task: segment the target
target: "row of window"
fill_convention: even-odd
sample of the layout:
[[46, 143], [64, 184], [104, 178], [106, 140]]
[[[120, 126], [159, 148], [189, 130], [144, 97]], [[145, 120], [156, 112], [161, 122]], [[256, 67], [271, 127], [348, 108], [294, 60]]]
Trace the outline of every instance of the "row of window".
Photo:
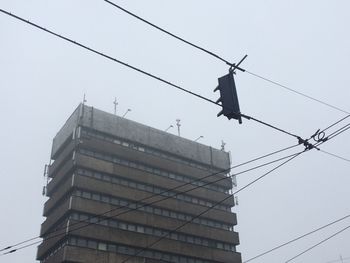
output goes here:
[[[106, 251], [114, 253], [118, 253], [132, 256], [139, 252], [140, 252], [141, 248], [137, 248], [119, 244], [99, 241], [77, 237], [70, 237], [68, 240], [68, 244], [73, 246], [77, 246], [86, 248], [95, 249], [102, 251]], [[201, 259], [184, 256], [181, 256], [176, 254], [168, 253], [147, 249], [143, 250], [138, 256], [141, 257], [159, 260], [176, 263], [212, 263], [214, 262]]]
[[106, 181], [115, 184], [122, 185], [127, 187], [136, 189], [164, 196], [169, 197], [183, 201], [204, 206], [211, 207], [215, 205], [215, 204], [207, 200], [202, 199], [188, 195], [182, 194], [162, 188], [147, 184], [145, 184], [131, 180], [122, 178], [123, 177], [114, 176], [104, 173], [82, 169], [78, 169], [77, 174], [94, 178], [100, 180]]
[[[107, 154], [101, 153], [81, 148], [78, 151], [82, 154], [90, 156], [95, 158], [100, 159], [122, 165], [137, 169], [151, 173], [160, 176], [169, 178], [177, 181], [189, 183], [193, 185], [200, 186], [211, 190], [225, 193], [229, 193], [229, 190], [224, 188], [221, 186], [206, 182], [193, 177], [182, 175], [167, 171], [156, 168], [150, 166], [135, 162], [126, 160], [121, 158], [114, 155]], [[226, 179], [225, 177], [220, 180]]]
[[60, 243], [52, 249], [51, 250], [43, 259], [43, 260], [39, 261], [42, 263], [46, 262], [48, 260], [60, 250], [68, 244], [68, 240], [66, 240], [61, 243]]
[[169, 231], [162, 229], [125, 222], [109, 218], [107, 219], [81, 213], [72, 213], [70, 218], [75, 220], [80, 221], [107, 226], [118, 229], [150, 235], [158, 237], [165, 237], [165, 238], [184, 242], [203, 246], [220, 249], [228, 251], [235, 251], [235, 246], [229, 243], [219, 242], [215, 240], [200, 237], [181, 233], [174, 232], [172, 233]]
[[162, 151], [154, 149], [150, 147], [144, 146], [140, 144], [133, 142], [132, 143], [120, 138], [118, 138], [114, 136], [104, 134], [100, 132], [90, 130], [82, 129], [82, 134], [85, 135], [116, 144], [136, 150], [141, 152], [145, 152], [151, 154], [155, 156], [174, 161], [182, 163], [190, 166], [208, 171], [217, 172], [219, 171], [213, 169], [209, 166], [207, 165], [203, 165], [193, 161], [183, 158], [181, 158], [172, 154], [166, 153]]
[[222, 229], [226, 230], [233, 231], [233, 226], [228, 224], [223, 223], [213, 220], [199, 217], [193, 219], [193, 216], [183, 213], [177, 212], [170, 210], [154, 206], [150, 206], [142, 203], [136, 203], [128, 200], [110, 196], [102, 194], [85, 191], [79, 190], [74, 190], [73, 195], [84, 198], [110, 204], [117, 206], [127, 207], [131, 209], [136, 209], [148, 213], [176, 219], [186, 221], [192, 221], [192, 223], [200, 224], [208, 226]]

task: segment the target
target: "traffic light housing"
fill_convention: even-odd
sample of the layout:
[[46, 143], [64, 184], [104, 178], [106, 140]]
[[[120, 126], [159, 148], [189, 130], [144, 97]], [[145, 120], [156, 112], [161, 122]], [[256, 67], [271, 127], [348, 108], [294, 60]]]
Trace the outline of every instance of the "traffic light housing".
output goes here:
[[228, 74], [218, 79], [219, 84], [218, 86], [214, 91], [214, 92], [218, 90], [220, 91], [220, 97], [217, 101], [217, 103], [221, 102], [222, 109], [217, 115], [218, 118], [221, 114], [225, 116], [229, 119], [236, 119], [241, 125], [242, 121], [237, 93], [234, 78], [233, 71], [230, 71]]

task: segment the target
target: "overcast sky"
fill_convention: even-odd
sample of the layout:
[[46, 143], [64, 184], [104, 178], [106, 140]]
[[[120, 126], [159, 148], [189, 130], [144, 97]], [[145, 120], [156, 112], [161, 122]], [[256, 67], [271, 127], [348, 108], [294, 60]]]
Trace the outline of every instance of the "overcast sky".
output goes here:
[[[118, 100], [117, 114], [122, 115], [130, 108], [127, 118], [163, 130], [180, 118], [182, 136], [191, 139], [204, 136], [199, 142], [219, 148], [223, 139], [226, 143], [226, 150], [231, 152], [233, 165], [297, 143], [296, 139], [255, 122], [246, 120], [240, 125], [235, 121], [215, 116], [220, 109], [214, 105], [174, 89], [164, 84], [63, 41], [0, 13], [0, 100], [1, 122], [0, 231], [0, 248], [38, 235], [43, 218], [42, 211], [46, 198], [41, 195], [43, 184], [43, 167], [49, 161], [52, 139], [86, 94], [87, 104], [112, 113], [114, 97]], [[350, 112], [350, 73], [349, 0], [280, 1], [185, 0], [169, 1], [154, 0], [144, 1], [115, 1], [124, 7], [165, 28], [234, 62], [249, 54], [242, 66], [246, 69]], [[227, 73], [228, 67], [222, 62], [155, 30], [100, 0], [62, 0], [58, 1], [32, 0], [0, 0], [0, 8], [4, 9], [179, 85], [214, 100], [219, 97], [213, 90], [217, 84], [217, 78]], [[237, 247], [244, 260], [350, 213], [349, 180], [350, 163], [314, 150], [300, 156], [267, 177], [238, 194], [239, 205], [234, 209], [238, 216], [237, 230], [242, 244]], [[236, 83], [242, 112], [260, 119], [305, 138], [345, 116], [346, 114], [300, 96], [245, 73], [237, 72]], [[322, 263], [350, 256], [350, 229], [294, 261], [295, 262]], [[252, 262], [283, 262], [312, 245], [350, 224], [349, 219]], [[323, 145], [321, 149], [350, 159], [349, 130]], [[1, 263], [35, 262], [36, 245], [0, 258]], [[268, 167], [238, 176], [238, 189], [273, 167]], [[233, 173], [249, 168], [244, 166]], [[349, 123], [349, 119], [336, 128]], [[168, 132], [177, 133], [174, 127]], [[300, 146], [295, 151], [304, 149]]]

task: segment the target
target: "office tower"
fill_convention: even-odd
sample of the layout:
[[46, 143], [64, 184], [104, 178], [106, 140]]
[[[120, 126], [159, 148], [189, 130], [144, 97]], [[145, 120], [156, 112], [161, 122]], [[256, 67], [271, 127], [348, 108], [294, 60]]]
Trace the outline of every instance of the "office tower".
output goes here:
[[[229, 154], [223, 151], [108, 113], [80, 104], [54, 138], [48, 175], [50, 179], [45, 192], [49, 198], [44, 206], [44, 214], [46, 218], [41, 227], [41, 235], [43, 241], [38, 248], [37, 259], [46, 263], [56, 262], [121, 263], [127, 259], [130, 263], [134, 262], [151, 263], [161, 262], [190, 263], [241, 262], [241, 254], [235, 251], [239, 241], [238, 234], [233, 230], [236, 223], [236, 216], [231, 210], [235, 200], [231, 197], [232, 180], [228, 175], [230, 164]], [[160, 241], [152, 246], [160, 237], [165, 237]], [[187, 222], [186, 226], [172, 231]]]

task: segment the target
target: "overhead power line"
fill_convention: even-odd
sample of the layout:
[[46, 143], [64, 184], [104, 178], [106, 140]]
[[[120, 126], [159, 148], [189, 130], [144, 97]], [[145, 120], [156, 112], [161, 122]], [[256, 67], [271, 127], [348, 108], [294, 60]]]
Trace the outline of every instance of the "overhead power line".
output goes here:
[[[234, 67], [236, 63], [231, 63], [226, 59], [211, 51], [182, 38], [159, 26], [158, 26], [128, 10], [113, 2], [108, 0], [103, 0], [107, 3], [141, 21], [162, 32], [176, 39], [197, 49], [202, 51], [211, 56], [223, 62], [232, 67]], [[310, 96], [291, 88], [287, 87], [287, 86], [267, 78], [260, 75], [247, 70], [240, 67], [237, 67], [238, 70], [245, 72], [253, 76], [263, 80], [280, 87], [294, 93], [314, 101], [324, 105], [335, 110], [348, 114], [350, 114], [350, 112], [328, 103]]]
[[345, 258], [342, 257], [340, 258], [339, 259], [326, 262], [327, 263], [334, 263], [339, 262], [344, 263], [342, 262], [350, 260], [350, 257], [347, 257]]
[[[208, 175], [191, 181], [172, 188], [157, 194], [153, 194], [147, 197], [134, 201], [133, 204], [137, 204], [153, 198], [155, 197], [164, 195], [167, 192], [177, 190], [185, 186], [190, 185], [196, 182], [203, 181], [203, 180], [216, 175], [227, 172], [231, 170], [248, 164], [285, 151], [293, 148], [299, 145], [293, 145], [264, 155], [250, 160], [233, 166], [227, 169], [214, 173]], [[121, 210], [126, 208], [130, 210], [114, 215], [109, 217], [113, 218], [123, 214], [137, 210], [145, 206], [148, 206], [168, 199], [175, 196], [169, 196], [162, 199], [154, 201], [135, 208], [130, 209], [129, 206], [130, 204], [112, 209], [98, 215], [95, 217], [103, 216], [112, 212], [116, 212], [117, 210]], [[251, 171], [262, 167], [282, 160], [291, 156], [289, 154], [288, 156], [277, 159], [254, 167], [229, 176], [231, 177]], [[23, 244], [27, 243], [36, 239], [40, 238], [40, 235], [32, 238], [25, 240], [9, 246], [0, 250], [0, 252], [3, 251], [9, 250]], [[186, 193], [196, 189], [216, 182], [222, 180], [229, 178], [230, 177], [221, 178], [215, 181], [207, 183], [206, 185], [199, 186], [177, 193], [180, 194]], [[66, 227], [61, 227], [63, 228], [46, 233], [47, 235], [54, 234], [62, 230], [66, 230]], [[71, 227], [85, 222], [83, 221], [77, 223], [69, 225]], [[86, 219], [86, 223], [90, 224]], [[32, 243], [37, 244], [38, 242]], [[28, 246], [24, 246], [24, 248]], [[86, 227], [87, 225], [83, 226]]]
[[[226, 198], [221, 201], [205, 210], [201, 213], [195, 217], [174, 229], [170, 231], [146, 247], [141, 249], [137, 252], [131, 256], [130, 256], [121, 262], [124, 263], [134, 257], [139, 255], [144, 251], [147, 249], [152, 247], [168, 236], [172, 233], [182, 228], [193, 221], [197, 217], [201, 216], [212, 209], [216, 206], [225, 201], [228, 198]], [[282, 163], [266, 173], [252, 181], [232, 194], [232, 196], [245, 189], [263, 178], [275, 170], [284, 165], [298, 156], [303, 153], [315, 148], [317, 146], [313, 145], [315, 147], [308, 147], [302, 152], [297, 153]], [[318, 143], [319, 146], [327, 141], [323, 141]]]
[[[68, 38], [53, 32], [38, 25], [28, 21], [22, 18], [12, 14], [2, 9], [0, 9], [1, 12], [5, 14], [13, 17], [21, 21], [31, 25], [37, 28], [53, 35], [85, 49], [89, 50], [89, 51], [102, 56], [106, 58], [130, 68], [148, 76], [158, 80], [183, 91], [198, 97], [207, 101], [215, 104], [219, 106], [221, 106], [221, 105], [213, 101], [198, 94], [192, 92], [188, 90], [182, 88], [170, 82], [160, 78], [152, 74], [146, 72], [140, 69], [107, 55], [101, 52], [97, 51], [82, 44], [74, 41]], [[256, 119], [246, 115], [241, 115], [249, 119], [251, 119], [261, 123], [265, 125], [280, 131], [295, 137], [299, 138], [301, 138], [296, 135], [285, 131], [274, 126]], [[231, 64], [229, 65], [233, 65], [235, 64]]]
[[245, 70], [245, 72], [251, 75], [261, 79], [275, 85], [280, 87], [284, 89], [299, 95], [314, 101], [324, 105], [328, 107], [346, 114], [350, 114], [350, 112], [340, 108], [331, 104], [315, 98], [304, 93], [298, 91], [294, 89], [287, 87], [287, 86], [280, 83], [254, 73], [247, 70]]
[[[179, 230], [190, 223], [195, 219], [203, 215], [220, 204], [227, 200], [231, 196], [228, 196], [215, 204], [211, 207], [210, 207], [191, 219], [191, 220], [185, 222], [174, 229], [170, 231], [169, 231], [164, 235], [146, 247], [141, 249], [134, 254], [128, 257], [124, 260], [121, 262], [124, 263], [137, 256], [141, 254], [141, 253], [157, 244], [165, 238], [169, 236], [170, 234]], [[293, 156], [277, 166], [270, 170], [246, 185], [235, 192], [234, 192], [232, 196], [249, 187], [250, 186], [263, 178], [274, 171], [292, 160], [304, 152], [301, 152], [294, 155]]]
[[[127, 210], [111, 216], [107, 216], [103, 219], [110, 219], [141, 209], [142, 207], [149, 206], [154, 204], [171, 198], [175, 196], [175, 195], [171, 196], [168, 196], [162, 199], [140, 205], [137, 203], [138, 201], [133, 202], [130, 204], [136, 204], [136, 207], [130, 209], [127, 205], [113, 209], [102, 214], [93, 217], [97, 218], [110, 212], [124, 208], [129, 209]], [[86, 222], [87, 224], [77, 227], [66, 232], [66, 228], [61, 228], [63, 229], [53, 231], [52, 234], [63, 230], [63, 232], [55, 234], [45, 239], [46, 241], [57, 237], [64, 236], [75, 231], [82, 229], [94, 224], [85, 220], [86, 221], [81, 221], [70, 225], [71, 228], [74, 225], [78, 225]], [[31, 246], [35, 245], [42, 242], [41, 240], [29, 244], [16, 248], [15, 248], [10, 251], [3, 253], [2, 255], [10, 254]], [[285, 159], [291, 157], [295, 156], [304, 152], [302, 151], [297, 153], [286, 156], [270, 162], [268, 164], [271, 164]], [[267, 165], [267, 164], [263, 164], [238, 173], [234, 175], [236, 175], [245, 173]], [[224, 201], [223, 199], [211, 207], [213, 208], [220, 204], [229, 198], [230, 198], [236, 193], [243, 189], [241, 188], [240, 190], [226, 197]], [[193, 188], [180, 192], [182, 193], [186, 193], [205, 186], [205, 185], [201, 186], [197, 186]], [[264, 177], [265, 175], [255, 180], [251, 183], [245, 186], [245, 188], [249, 186]], [[224, 178], [205, 184], [208, 185], [227, 178]], [[197, 218], [200, 216], [194, 216], [193, 219]], [[30, 240], [35, 240], [34, 238]]]
[[[236, 174], [235, 175], [241, 174], [258, 168], [290, 157], [292, 157], [285, 162], [285, 163], [290, 160], [303, 153], [312, 149], [314, 149], [314, 147], [309, 147], [304, 150], [304, 151], [284, 157], [271, 162], [254, 167]], [[150, 205], [154, 203], [159, 202], [170, 198], [172, 197], [166, 197], [166, 198], [150, 203], [134, 208], [116, 215], [114, 215], [107, 218], [114, 218], [118, 216], [119, 215], [133, 211], [134, 211], [144, 206]], [[4, 255], [16, 252], [20, 250], [37, 244], [41, 242], [42, 241], [36, 241], [36, 242], [17, 248], [13, 249], [10, 251], [4, 253], [1, 255]], [[259, 177], [248, 184], [234, 193], [232, 195], [236, 194], [243, 189], [248, 187], [264, 177], [270, 172], [274, 170], [270, 170], [269, 172]], [[92, 224], [93, 223], [89, 223], [87, 224], [69, 231], [68, 232], [69, 233], [88, 226]], [[206, 185], [202, 185], [182, 192], [180, 193], [185, 193], [191, 191], [200, 187], [204, 187]], [[330, 141], [328, 140], [324, 141], [317, 142], [314, 146], [316, 147], [323, 144], [324, 143]], [[56, 235], [52, 236], [46, 239], [48, 239], [53, 238], [61, 235], [63, 236], [67, 234], [66, 232]], [[109, 212], [117, 210], [118, 208], [117, 209], [113, 209], [102, 214], [100, 215], [103, 215]], [[13, 247], [14, 246], [9, 246], [6, 248], [2, 250], [7, 250]], [[212, 208], [216, 206], [222, 202], [219, 202], [210, 208], [208, 211]], [[337, 133], [336, 136], [337, 136], [346, 130], [342, 130], [342, 131]], [[292, 148], [296, 146], [297, 145], [285, 148], [286, 149]], [[126, 206], [122, 206], [124, 207], [119, 207], [122, 208], [129, 208]], [[268, 154], [265, 156], [269, 156], [274, 153], [270, 153], [272, 154]], [[247, 162], [240, 164], [243, 165], [247, 164]], [[281, 152], [284, 149], [277, 151], [276, 152]], [[28, 241], [34, 240], [36, 238], [33, 238]], [[212, 183], [216, 183], [214, 182], [216, 181], [208, 183], [208, 184]], [[195, 216], [190, 222], [196, 218]], [[260, 158], [256, 158], [251, 161], [258, 159]], [[134, 202], [137, 204], [138, 200]], [[19, 243], [23, 245], [24, 242]], [[337, 130], [341, 130], [343, 128], [341, 128]], [[78, 224], [82, 222], [78, 222], [77, 224]], [[174, 229], [173, 232], [175, 231]]]
[[[212, 56], [220, 60], [230, 66], [235, 66], [235, 64], [231, 63], [227, 60], [216, 54], [215, 53], [208, 50], [182, 38], [160, 27], [137, 15], [118, 5], [113, 2], [107, 0], [103, 0], [113, 6], [128, 14], [141, 21], [153, 27], [162, 32], [183, 42]], [[241, 68], [237, 67], [237, 69], [242, 70]]]
[[350, 159], [345, 158], [339, 155], [332, 153], [329, 152], [321, 149], [320, 151], [326, 154], [334, 157], [347, 162], [350, 162]]
[[243, 261], [243, 263], [247, 263], [259, 258], [274, 251], [286, 246], [297, 241], [328, 227], [344, 220], [350, 217], [350, 214], [347, 215], [342, 217], [327, 224], [308, 232], [297, 237], [272, 248], [253, 257], [248, 259], [248, 260]]
[[[172, 87], [192, 95], [205, 101], [209, 102], [223, 108], [221, 104], [203, 96], [199, 94], [193, 92], [180, 86], [173, 83], [157, 76], [146, 71], [115, 58], [89, 47], [81, 43], [75, 41], [69, 38], [54, 32], [30, 21], [18, 16], [11, 13], [0, 8], [0, 12], [1, 12], [16, 19], [32, 26], [43, 31], [66, 41], [89, 51], [95, 54], [99, 55], [112, 61], [120, 64], [131, 69], [164, 83]], [[242, 113], [235, 113], [238, 115], [248, 120], [252, 120], [273, 129], [298, 139], [301, 137], [297, 135], [282, 129], [276, 126]], [[234, 63], [232, 67], [235, 67]]]
[[312, 246], [286, 261], [284, 262], [286, 263], [290, 262], [304, 254], [308, 252], [322, 244], [334, 237], [340, 234], [350, 228], [350, 225], [338, 231], [330, 236], [329, 236], [321, 241]]

